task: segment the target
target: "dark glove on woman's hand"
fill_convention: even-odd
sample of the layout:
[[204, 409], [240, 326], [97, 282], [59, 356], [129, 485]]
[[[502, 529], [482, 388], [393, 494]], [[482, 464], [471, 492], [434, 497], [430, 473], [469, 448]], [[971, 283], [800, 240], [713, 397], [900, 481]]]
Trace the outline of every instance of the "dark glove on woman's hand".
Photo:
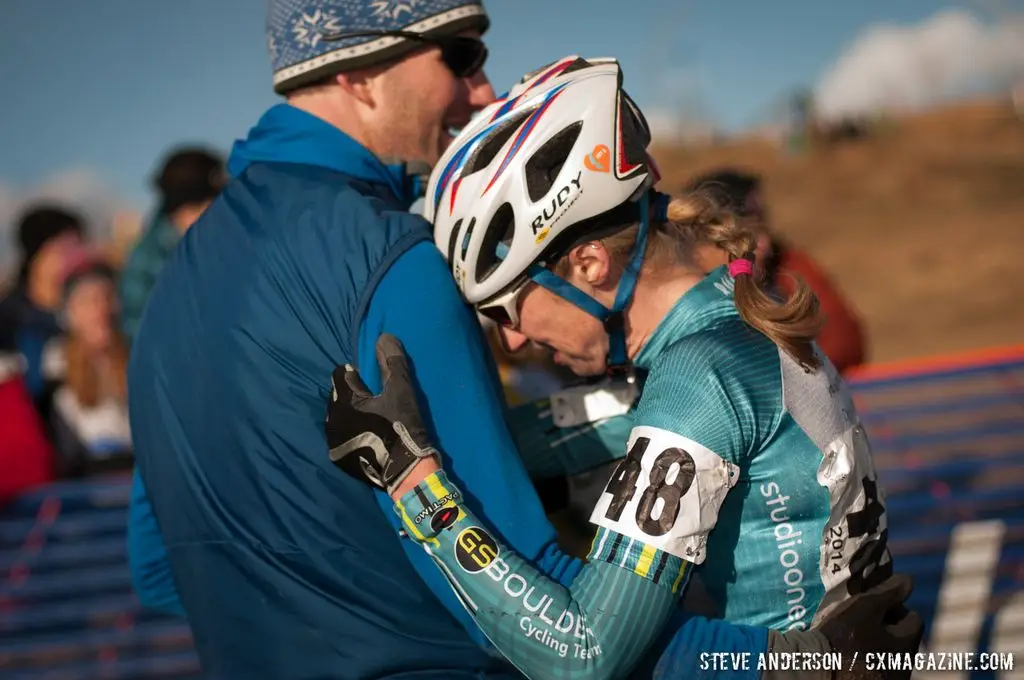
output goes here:
[[[917, 653], [923, 636], [924, 628], [920, 615], [906, 609], [903, 603], [911, 593], [913, 586], [912, 578], [903, 574], [894, 574], [879, 585], [844, 600], [819, 624], [810, 630], [785, 632], [769, 631], [768, 652], [838, 652], [842, 654], [843, 668], [832, 672], [797, 672], [795, 676], [804, 680], [817, 679], [848, 680], [898, 680], [910, 678], [910, 671], [886, 671], [871, 669], [865, 664], [865, 653]], [[762, 680], [771, 680], [774, 673], [765, 671]]]
[[356, 369], [350, 365], [340, 366], [334, 370], [332, 398], [328, 406], [326, 430], [331, 459], [337, 467], [352, 477], [390, 493], [402, 482], [419, 460], [438, 454], [423, 424], [407, 359], [401, 344], [394, 335], [383, 334], [377, 341], [376, 354], [381, 373], [383, 388], [379, 395], [373, 395], [365, 385]]

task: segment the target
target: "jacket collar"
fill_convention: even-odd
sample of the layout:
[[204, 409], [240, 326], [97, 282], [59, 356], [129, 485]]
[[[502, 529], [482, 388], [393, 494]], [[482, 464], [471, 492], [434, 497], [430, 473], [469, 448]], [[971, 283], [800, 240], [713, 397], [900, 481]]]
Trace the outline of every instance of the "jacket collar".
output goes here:
[[338, 128], [315, 116], [285, 103], [276, 105], [269, 109], [249, 132], [246, 139], [235, 141], [228, 164], [229, 173], [234, 177], [240, 176], [252, 163], [291, 163], [316, 166], [333, 170], [358, 180], [387, 187], [394, 197], [407, 209], [416, 198], [417, 188], [414, 178], [408, 175], [404, 164], [387, 165], [367, 149]]

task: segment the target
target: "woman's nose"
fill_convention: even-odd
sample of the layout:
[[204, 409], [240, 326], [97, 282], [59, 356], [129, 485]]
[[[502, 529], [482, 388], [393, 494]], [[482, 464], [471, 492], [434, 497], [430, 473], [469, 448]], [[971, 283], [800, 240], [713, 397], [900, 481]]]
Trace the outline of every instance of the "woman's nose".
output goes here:
[[527, 336], [517, 331], [502, 327], [499, 331], [506, 350], [511, 353], [519, 352], [529, 341]]

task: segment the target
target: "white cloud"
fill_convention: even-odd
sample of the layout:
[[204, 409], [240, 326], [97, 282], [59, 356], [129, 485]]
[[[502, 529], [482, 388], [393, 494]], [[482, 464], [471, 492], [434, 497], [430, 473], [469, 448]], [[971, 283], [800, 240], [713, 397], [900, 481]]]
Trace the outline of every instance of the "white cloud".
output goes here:
[[655, 142], [668, 145], [691, 141], [705, 140], [714, 134], [715, 128], [711, 117], [706, 110], [700, 71], [695, 68], [667, 67], [653, 74], [655, 86], [653, 95], [642, 108]]
[[649, 108], [643, 112], [651, 131], [651, 136], [656, 143], [670, 144], [681, 141], [682, 136], [683, 120], [681, 114], [668, 109], [660, 108]]
[[965, 10], [942, 11], [917, 26], [876, 25], [865, 30], [827, 72], [815, 90], [817, 114], [826, 119], [872, 114], [883, 111], [915, 109], [968, 92], [1007, 86], [1013, 78], [1020, 78], [1024, 72], [1024, 22], [1020, 17], [1007, 19], [995, 25], [983, 24]]
[[15, 241], [16, 222], [25, 206], [40, 200], [50, 200], [82, 215], [88, 223], [90, 236], [102, 243], [110, 238], [113, 219], [118, 211], [134, 209], [132, 205], [121, 197], [93, 171], [83, 168], [76, 168], [55, 173], [37, 185], [23, 189], [0, 184], [0, 273], [15, 263], [17, 247]]
[[653, 142], [658, 144], [671, 145], [687, 142], [700, 142], [710, 140], [715, 134], [716, 130], [713, 124], [705, 122], [697, 118], [691, 118], [682, 112], [677, 112], [667, 108], [654, 107], [644, 111], [644, 115], [650, 129]]

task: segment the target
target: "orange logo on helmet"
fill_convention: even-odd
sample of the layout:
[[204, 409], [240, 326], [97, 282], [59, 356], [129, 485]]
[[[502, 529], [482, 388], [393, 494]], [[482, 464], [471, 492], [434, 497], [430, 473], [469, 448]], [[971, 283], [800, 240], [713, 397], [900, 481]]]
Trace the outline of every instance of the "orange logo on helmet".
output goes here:
[[610, 150], [606, 145], [600, 144], [594, 147], [592, 153], [585, 158], [584, 163], [585, 167], [589, 170], [596, 172], [606, 173], [610, 171]]

